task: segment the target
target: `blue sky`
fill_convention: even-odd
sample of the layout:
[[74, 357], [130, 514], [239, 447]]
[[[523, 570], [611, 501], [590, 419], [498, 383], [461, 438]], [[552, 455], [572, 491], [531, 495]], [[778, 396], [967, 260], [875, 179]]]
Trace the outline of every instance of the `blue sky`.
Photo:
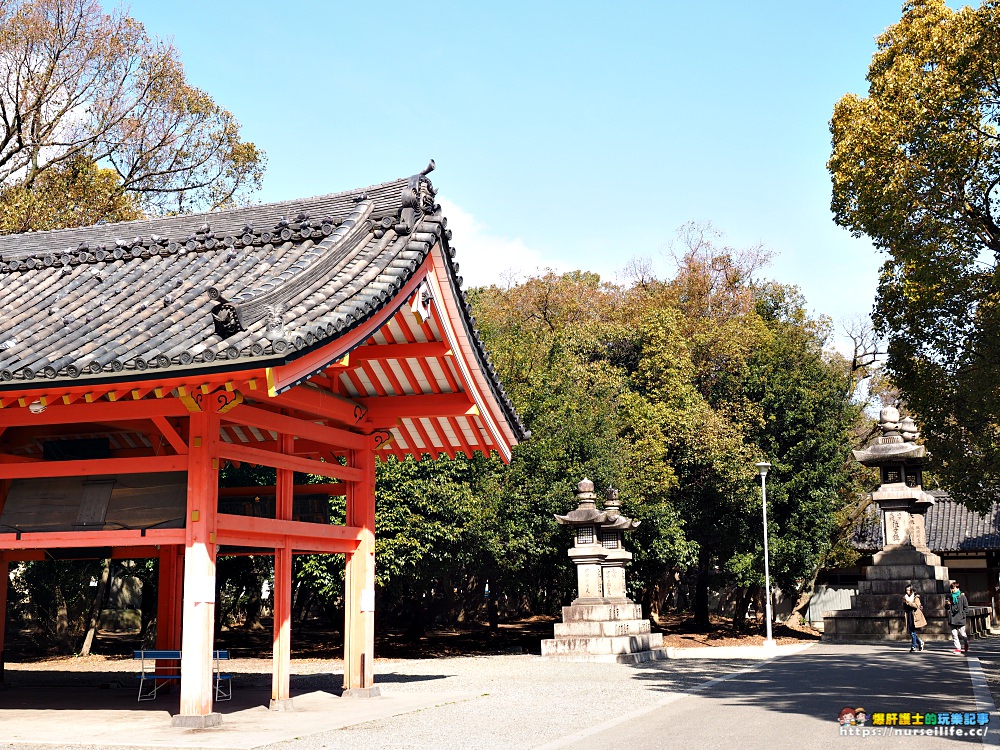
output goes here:
[[762, 243], [776, 255], [766, 276], [801, 287], [811, 310], [839, 321], [870, 312], [881, 261], [869, 244], [832, 224], [829, 208], [829, 120], [835, 100], [848, 91], [862, 93], [876, 35], [900, 17], [901, 0], [654, 2], [379, 3], [139, 0], [130, 9], [152, 34], [174, 41], [191, 81], [233, 112], [243, 125], [243, 136], [268, 152], [268, 168], [260, 201], [274, 201], [344, 190], [413, 174], [433, 157], [439, 166], [432, 177], [441, 194], [467, 283], [499, 282], [505, 272], [528, 275], [544, 268], [594, 270], [613, 281], [632, 257], [650, 258], [662, 276], [671, 273], [668, 246], [684, 221], [711, 221], [736, 248]]

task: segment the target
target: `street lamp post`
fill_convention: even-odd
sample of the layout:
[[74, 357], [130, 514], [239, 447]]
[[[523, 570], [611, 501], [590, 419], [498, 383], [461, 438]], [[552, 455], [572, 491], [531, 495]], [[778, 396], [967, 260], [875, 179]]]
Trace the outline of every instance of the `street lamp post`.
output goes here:
[[761, 478], [762, 498], [764, 553], [765, 587], [766, 639], [764, 643], [765, 647], [772, 647], [776, 645], [772, 635], [771, 589], [770, 585], [769, 570], [767, 515], [766, 482], [766, 475], [772, 464], [766, 462], [759, 462], [755, 464]]

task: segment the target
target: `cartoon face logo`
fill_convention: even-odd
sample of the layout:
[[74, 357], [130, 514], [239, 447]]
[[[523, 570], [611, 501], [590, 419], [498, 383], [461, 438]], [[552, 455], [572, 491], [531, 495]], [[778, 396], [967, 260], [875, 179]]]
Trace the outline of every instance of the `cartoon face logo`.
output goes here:
[[867, 713], [863, 707], [859, 707], [855, 709], [855, 723], [860, 726], [865, 726], [867, 719]]
[[844, 707], [839, 713], [838, 720], [841, 725], [853, 725], [855, 722], [855, 709], [850, 707]]

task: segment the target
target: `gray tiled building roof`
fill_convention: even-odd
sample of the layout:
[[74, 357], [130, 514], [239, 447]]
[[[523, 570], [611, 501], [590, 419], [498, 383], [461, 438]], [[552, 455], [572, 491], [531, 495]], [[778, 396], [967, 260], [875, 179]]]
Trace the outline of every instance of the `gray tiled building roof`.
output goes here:
[[[928, 509], [925, 520], [928, 546], [935, 553], [970, 551], [1000, 550], [1000, 503], [993, 503], [988, 514], [984, 516], [970, 510], [960, 503], [950, 498], [945, 492], [936, 491], [929, 493], [935, 496], [935, 504]], [[882, 532], [873, 504], [866, 519], [862, 520], [856, 529], [853, 543], [858, 549], [872, 551], [881, 549], [883, 542]]]
[[450, 234], [426, 172], [361, 189], [311, 198], [197, 214], [0, 237], [0, 391], [170, 376], [284, 364], [350, 333], [377, 312], [406, 302], [400, 292], [437, 243], [446, 251], [452, 290], [463, 310], [464, 324], [490, 388], [519, 437], [525, 433], [478, 337], [449, 242]]

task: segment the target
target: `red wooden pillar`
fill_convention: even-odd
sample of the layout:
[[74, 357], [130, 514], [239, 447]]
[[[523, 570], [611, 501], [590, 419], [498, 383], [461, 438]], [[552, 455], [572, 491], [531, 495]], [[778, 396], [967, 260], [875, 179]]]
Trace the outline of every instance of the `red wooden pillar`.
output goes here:
[[345, 590], [344, 696], [373, 697], [379, 695], [379, 688], [373, 685], [374, 637], [375, 552], [375, 462], [374, 443], [370, 441], [367, 449], [350, 451], [348, 464], [364, 472], [362, 480], [347, 484], [346, 524], [362, 528], [360, 544], [355, 552], [347, 554]]
[[219, 420], [217, 414], [210, 412], [193, 412], [190, 417], [186, 534], [184, 572], [180, 712], [172, 721], [173, 726], [203, 728], [221, 724], [221, 715], [212, 711], [214, 695], [212, 651], [214, 638], [215, 567], [216, 548], [215, 535], [218, 494], [218, 462]]
[[[292, 547], [287, 543], [279, 548], [275, 548], [274, 563], [274, 612], [272, 694], [270, 704], [271, 710], [293, 710], [290, 692], [290, 640], [292, 585]], [[294, 473], [291, 469], [278, 469], [277, 470], [276, 493], [276, 518], [280, 520], [292, 520], [294, 499]], [[293, 451], [293, 435], [280, 434], [279, 446], [281, 454], [290, 455]]]
[[159, 556], [156, 648], [164, 650], [179, 650], [181, 646], [181, 626], [183, 579], [184, 570], [182, 562], [182, 550], [175, 545], [161, 547]]
[[0, 683], [2, 683], [4, 678], [4, 648], [6, 617], [8, 586], [9, 588], [9, 562], [2, 552], [0, 554]]

